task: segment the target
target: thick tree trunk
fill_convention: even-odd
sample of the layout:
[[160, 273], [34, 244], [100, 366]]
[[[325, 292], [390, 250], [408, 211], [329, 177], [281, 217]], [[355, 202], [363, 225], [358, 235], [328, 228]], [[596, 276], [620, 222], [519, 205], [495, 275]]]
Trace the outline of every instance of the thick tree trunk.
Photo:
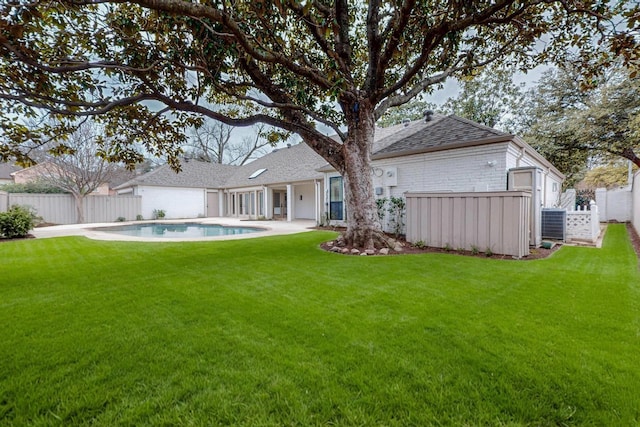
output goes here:
[[83, 203], [84, 196], [79, 194], [73, 194], [75, 202], [76, 207], [77, 219], [77, 223], [81, 224], [85, 222], [84, 214]]
[[369, 249], [380, 247], [384, 245], [374, 197], [371, 170], [371, 151], [374, 138], [375, 122], [372, 109], [364, 105], [359, 105], [357, 114], [350, 118], [349, 123], [348, 137], [343, 145], [344, 164], [341, 172], [344, 181], [347, 227], [344, 237], [347, 245]]

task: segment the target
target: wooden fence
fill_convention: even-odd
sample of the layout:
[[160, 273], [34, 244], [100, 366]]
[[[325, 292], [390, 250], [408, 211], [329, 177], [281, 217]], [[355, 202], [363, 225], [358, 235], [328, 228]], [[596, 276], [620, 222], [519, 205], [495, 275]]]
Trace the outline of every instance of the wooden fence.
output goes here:
[[531, 193], [518, 191], [497, 192], [447, 193], [405, 193], [407, 217], [407, 241], [415, 243], [420, 241], [432, 247], [485, 251], [513, 256], [518, 258], [529, 255], [530, 233], [530, 214]]
[[[77, 222], [77, 216], [74, 198], [67, 194], [44, 194], [6, 193], [0, 192], [0, 212], [6, 210], [13, 205], [29, 206], [33, 208], [38, 216], [42, 217], [45, 222], [57, 224], [73, 224]], [[141, 212], [141, 196], [85, 196], [84, 203], [85, 223], [112, 222], [120, 218], [128, 220], [134, 220]]]

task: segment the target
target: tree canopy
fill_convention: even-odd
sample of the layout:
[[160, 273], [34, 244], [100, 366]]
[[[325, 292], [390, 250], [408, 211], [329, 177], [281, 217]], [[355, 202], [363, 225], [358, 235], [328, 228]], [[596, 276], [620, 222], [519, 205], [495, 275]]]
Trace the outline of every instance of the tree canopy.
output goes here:
[[460, 85], [461, 91], [457, 97], [448, 99], [442, 106], [443, 112], [457, 115], [493, 128], [499, 124], [506, 128], [509, 115], [513, 113], [522, 103], [522, 85], [516, 85], [513, 81], [515, 69], [488, 68], [484, 70], [477, 76], [470, 76], [462, 80]]
[[520, 129], [526, 140], [568, 176], [570, 184], [582, 178], [589, 165], [603, 164], [616, 159], [625, 158], [640, 166], [637, 151], [640, 147], [640, 76], [630, 77], [630, 71], [617, 63], [589, 79], [585, 79], [578, 64], [567, 62], [564, 66], [544, 73], [539, 82], [527, 93], [523, 108], [518, 116], [521, 120]]
[[[61, 141], [80, 120], [97, 114], [113, 144], [103, 153], [106, 158], [130, 163], [142, 160], [137, 143], [152, 153], [166, 154], [174, 167], [185, 138], [184, 130], [208, 117], [233, 126], [246, 126], [260, 122], [298, 135], [344, 176], [348, 210], [348, 237], [371, 246], [377, 218], [369, 169], [375, 121], [390, 107], [402, 105], [451, 76], [463, 76], [494, 62], [516, 64], [523, 69], [564, 56], [568, 48], [578, 49], [586, 60], [602, 53], [603, 49], [632, 62], [640, 57], [636, 33], [640, 6], [636, 1], [568, 0], [424, 0], [372, 0], [367, 2], [342, 0], [196, 0], [14, 0], [0, 5], [0, 158], [28, 161], [32, 147], [52, 140]], [[44, 116], [53, 115], [62, 125], [27, 128], [19, 118]], [[319, 131], [319, 123], [339, 137], [332, 138]], [[209, 105], [224, 106], [214, 110]]]

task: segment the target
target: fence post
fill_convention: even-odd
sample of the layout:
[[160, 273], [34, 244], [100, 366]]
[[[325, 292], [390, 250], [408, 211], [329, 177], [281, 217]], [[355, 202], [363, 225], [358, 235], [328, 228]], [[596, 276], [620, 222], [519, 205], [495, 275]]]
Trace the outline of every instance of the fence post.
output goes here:
[[599, 208], [595, 201], [592, 200], [590, 203], [591, 213], [591, 224], [593, 241], [596, 241], [599, 236], [600, 231], [599, 216]]
[[0, 191], [0, 212], [4, 212], [8, 210], [9, 204], [9, 193], [2, 191]]

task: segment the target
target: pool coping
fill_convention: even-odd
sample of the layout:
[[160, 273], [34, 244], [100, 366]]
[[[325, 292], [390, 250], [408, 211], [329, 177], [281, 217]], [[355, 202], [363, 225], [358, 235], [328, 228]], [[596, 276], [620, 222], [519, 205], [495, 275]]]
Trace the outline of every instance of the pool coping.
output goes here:
[[[216, 218], [200, 218], [166, 219], [151, 221], [131, 221], [108, 223], [74, 224], [35, 228], [30, 233], [37, 238], [47, 238], [69, 236], [83, 236], [93, 240], [147, 242], [188, 242], [234, 240], [256, 238], [268, 236], [292, 234], [310, 231], [317, 225], [314, 220], [295, 220], [290, 222], [273, 220], [254, 221], [235, 218], [220, 217]], [[141, 223], [187, 223], [213, 224], [234, 227], [256, 227], [264, 230], [253, 233], [219, 236], [181, 238], [141, 237], [122, 235], [95, 230], [97, 228], [113, 227]]]

